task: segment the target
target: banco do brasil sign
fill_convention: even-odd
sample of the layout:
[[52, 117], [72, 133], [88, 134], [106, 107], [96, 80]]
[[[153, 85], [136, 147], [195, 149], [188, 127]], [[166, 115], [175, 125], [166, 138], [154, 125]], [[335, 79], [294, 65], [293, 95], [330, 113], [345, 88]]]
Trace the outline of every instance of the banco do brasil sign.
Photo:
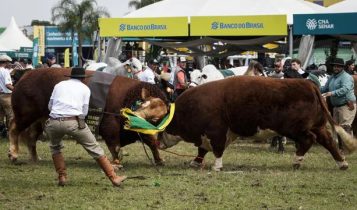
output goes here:
[[158, 30], [166, 30], [168, 29], [167, 25], [158, 25], [154, 24], [146, 25], [136, 25], [124, 24], [120, 24], [119, 29], [120, 31], [124, 31], [126, 30], [131, 31], [131, 30], [135, 31], [135, 30], [139, 31], [143, 31]]
[[191, 17], [191, 24], [190, 28], [191, 36], [215, 36], [213, 35], [222, 36], [246, 36], [269, 35], [287, 35], [287, 21], [285, 15], [265, 15], [263, 16], [218, 16], [214, 17], [210, 16], [195, 17]]
[[168, 17], [164, 18], [99, 18], [100, 36], [105, 37], [119, 36], [120, 37], [149, 37], [172, 36], [188, 36], [188, 17]]

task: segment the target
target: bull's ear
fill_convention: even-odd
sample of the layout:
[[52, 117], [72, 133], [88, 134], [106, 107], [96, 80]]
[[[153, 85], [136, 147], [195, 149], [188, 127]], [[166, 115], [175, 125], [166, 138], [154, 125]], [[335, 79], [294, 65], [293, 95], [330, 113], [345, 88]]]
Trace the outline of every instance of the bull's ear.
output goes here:
[[150, 97], [150, 94], [148, 90], [144, 88], [142, 88], [141, 93], [141, 97], [144, 101], [145, 100]]
[[205, 73], [204, 75], [203, 73], [202, 78], [207, 79], [207, 75]]

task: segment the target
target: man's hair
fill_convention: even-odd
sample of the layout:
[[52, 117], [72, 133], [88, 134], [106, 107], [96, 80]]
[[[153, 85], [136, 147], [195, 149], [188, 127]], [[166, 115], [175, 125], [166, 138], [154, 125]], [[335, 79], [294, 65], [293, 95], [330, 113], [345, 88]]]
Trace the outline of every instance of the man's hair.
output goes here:
[[355, 60], [351, 59], [351, 60], [346, 61], [345, 66], [346, 64], [346, 67], [351, 65], [355, 63]]
[[301, 61], [298, 59], [295, 58], [291, 60], [291, 63], [295, 62], [296, 63], [300, 65], [301, 65]]

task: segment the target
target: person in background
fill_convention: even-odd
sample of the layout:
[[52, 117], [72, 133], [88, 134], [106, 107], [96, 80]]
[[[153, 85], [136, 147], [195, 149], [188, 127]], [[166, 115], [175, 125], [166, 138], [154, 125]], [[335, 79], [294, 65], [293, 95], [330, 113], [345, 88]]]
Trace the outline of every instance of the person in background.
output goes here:
[[351, 59], [351, 60], [346, 61], [345, 66], [345, 70], [348, 74], [353, 75], [355, 74], [355, 60]]
[[71, 75], [64, 75], [71, 79], [60, 82], [54, 87], [48, 106], [50, 111], [49, 118], [46, 122], [44, 130], [50, 141], [50, 146], [52, 157], [56, 172], [58, 173], [58, 186], [65, 186], [67, 179], [66, 167], [61, 150], [63, 148], [62, 139], [64, 135], [71, 135], [86, 150], [93, 159], [95, 159], [110, 180], [114, 186], [120, 186], [122, 182], [126, 179], [126, 176], [117, 176], [113, 167], [105, 155], [104, 151], [96, 140], [94, 136], [85, 122], [84, 119], [88, 112], [89, 102], [91, 91], [83, 82], [86, 77], [84, 68], [76, 67], [71, 69]]
[[25, 68], [26, 69], [34, 69], [34, 68], [32, 64], [32, 60], [31, 59], [27, 59], [27, 64]]
[[264, 70], [263, 66], [258, 62], [253, 60], [249, 63], [247, 70], [244, 74], [246, 76], [264, 76]]
[[13, 89], [14, 89], [12, 81], [9, 70], [7, 68], [12, 60], [9, 56], [5, 55], [0, 55], [0, 103], [1, 109], [5, 112], [6, 120], [6, 125], [8, 129], [13, 118], [13, 112], [11, 102], [11, 94]]
[[326, 85], [320, 88], [321, 92], [324, 97], [330, 97], [329, 99], [333, 107], [333, 117], [336, 123], [343, 127], [346, 132], [353, 134], [351, 126], [356, 114], [356, 97], [354, 93], [354, 81], [351, 75], [344, 71], [344, 63], [343, 59], [339, 58], [335, 58], [331, 63], [333, 70], [333, 74], [329, 78], [326, 83]]
[[140, 74], [138, 74], [138, 78], [140, 81], [147, 82], [151, 84], [157, 84], [156, 75], [155, 77], [155, 72], [158, 67], [158, 63], [156, 59], [151, 59], [148, 63], [148, 65], [146, 69]]
[[169, 61], [165, 61], [162, 63], [162, 67], [161, 72], [168, 73], [172, 72], [171, 71], [170, 67], [169, 66]]
[[186, 70], [186, 58], [184, 57], [179, 57], [177, 61], [177, 65], [172, 73], [173, 73], [173, 80], [174, 92], [173, 94], [174, 100], [185, 91], [188, 87], [187, 82], [188, 82], [186, 73], [185, 68]]
[[21, 64], [22, 69], [26, 69], [27, 63], [27, 59], [23, 58], [20, 58], [19, 61], [20, 66]]
[[318, 79], [318, 77], [313, 74], [305, 72], [302, 68], [301, 66], [301, 62], [300, 60], [295, 58], [291, 60], [291, 68], [285, 71], [284, 76], [284, 78], [303, 78], [311, 80], [315, 84], [319, 87], [321, 86], [320, 82]]
[[46, 63], [48, 67], [52, 67], [55, 63], [56, 65], [56, 58], [54, 54], [50, 53], [46, 55], [46, 59], [45, 63]]
[[282, 61], [281, 59], [277, 59], [274, 64], [274, 71], [272, 72], [268, 75], [269, 77], [283, 79], [284, 77], [283, 66]]

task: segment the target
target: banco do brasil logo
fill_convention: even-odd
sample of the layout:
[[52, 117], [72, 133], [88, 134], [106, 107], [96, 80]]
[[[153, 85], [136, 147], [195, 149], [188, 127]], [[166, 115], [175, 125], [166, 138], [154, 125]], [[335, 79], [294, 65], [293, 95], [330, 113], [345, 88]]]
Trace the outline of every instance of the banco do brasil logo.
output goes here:
[[218, 22], [214, 22], [211, 24], [211, 28], [214, 30], [218, 29], [219, 25], [219, 23]]
[[306, 23], [306, 27], [310, 30], [315, 30], [317, 27], [317, 23], [316, 19], [307, 19]]
[[126, 24], [120, 24], [119, 30], [122, 31], [124, 31], [126, 28]]

